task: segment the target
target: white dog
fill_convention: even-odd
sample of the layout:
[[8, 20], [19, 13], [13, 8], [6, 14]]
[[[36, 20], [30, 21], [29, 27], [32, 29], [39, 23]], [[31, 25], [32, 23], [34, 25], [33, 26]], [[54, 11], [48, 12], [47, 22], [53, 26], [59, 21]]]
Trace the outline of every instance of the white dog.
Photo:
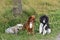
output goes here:
[[23, 26], [22, 24], [17, 24], [16, 26], [10, 27], [5, 30], [5, 33], [8, 33], [17, 34], [19, 30], [21, 30]]

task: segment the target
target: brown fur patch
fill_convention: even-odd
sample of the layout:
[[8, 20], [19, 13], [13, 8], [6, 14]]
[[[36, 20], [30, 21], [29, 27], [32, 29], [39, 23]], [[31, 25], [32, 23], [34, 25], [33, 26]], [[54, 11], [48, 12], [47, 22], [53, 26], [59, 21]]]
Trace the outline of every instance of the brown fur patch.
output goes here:
[[[28, 20], [24, 25], [24, 27], [23, 25], [24, 29], [26, 29], [29, 35], [30, 34], [34, 34], [34, 26], [35, 16], [33, 15], [31, 16], [30, 16]], [[30, 22], [32, 22], [32, 28], [30, 28]]]

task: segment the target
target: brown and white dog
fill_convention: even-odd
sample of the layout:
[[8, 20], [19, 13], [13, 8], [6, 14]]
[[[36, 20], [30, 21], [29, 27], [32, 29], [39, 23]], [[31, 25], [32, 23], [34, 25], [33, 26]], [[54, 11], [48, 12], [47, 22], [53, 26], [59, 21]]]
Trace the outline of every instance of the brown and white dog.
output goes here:
[[33, 15], [31, 16], [30, 16], [28, 20], [23, 26], [23, 28], [27, 30], [28, 34], [34, 34], [34, 26], [35, 16]]

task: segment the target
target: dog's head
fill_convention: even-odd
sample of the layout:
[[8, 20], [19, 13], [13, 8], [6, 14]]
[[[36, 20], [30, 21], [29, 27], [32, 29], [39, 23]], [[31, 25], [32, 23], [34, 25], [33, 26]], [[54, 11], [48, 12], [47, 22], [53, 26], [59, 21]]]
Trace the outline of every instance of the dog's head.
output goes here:
[[23, 24], [17, 24], [16, 27], [18, 30], [22, 29], [23, 28]]
[[47, 16], [45, 15], [44, 15], [40, 17], [40, 22], [43, 23], [48, 23], [48, 19], [49, 20]]
[[35, 16], [33, 15], [29, 17], [28, 22], [34, 22], [35, 20]]

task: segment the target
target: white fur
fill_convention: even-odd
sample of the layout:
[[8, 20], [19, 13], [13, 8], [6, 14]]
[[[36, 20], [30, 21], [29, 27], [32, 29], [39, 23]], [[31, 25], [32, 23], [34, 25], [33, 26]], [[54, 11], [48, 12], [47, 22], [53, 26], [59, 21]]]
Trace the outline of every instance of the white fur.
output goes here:
[[18, 24], [15, 26], [19, 29], [22, 29], [23, 25], [24, 24]]
[[50, 34], [51, 33], [51, 29], [45, 30], [44, 28], [43, 35], [47, 34], [46, 33]]
[[48, 29], [47, 32], [48, 34], [51, 33], [51, 29]]
[[47, 32], [45, 29], [47, 25], [45, 23], [45, 26], [43, 28], [43, 34], [44, 36]]
[[44, 28], [43, 33], [44, 36], [47, 32]]
[[[12, 28], [9, 28], [5, 30], [6, 33], [15, 33], [10, 29]], [[9, 31], [10, 31], [11, 32], [9, 32]]]
[[41, 22], [39, 28], [39, 33], [42, 33], [42, 29], [43, 25]]
[[23, 25], [21, 24], [17, 24], [16, 26], [10, 27], [5, 30], [5, 33], [14, 33], [12, 34], [17, 33], [18, 33], [18, 29], [22, 29]]
[[47, 32], [48, 34], [51, 33], [51, 29], [48, 28], [48, 30], [45, 30], [45, 29], [47, 25], [48, 24], [45, 24], [44, 28], [42, 23], [40, 23], [39, 32], [40, 33], [44, 32], [43, 33], [44, 36]]
[[45, 23], [45, 20], [43, 20], [43, 23]]
[[21, 24], [17, 24], [17, 26], [24, 26]]
[[30, 22], [30, 28], [32, 28], [32, 22]]
[[11, 27], [7, 29], [4, 31], [7, 33], [17, 33], [18, 32], [17, 28], [13, 27]]

